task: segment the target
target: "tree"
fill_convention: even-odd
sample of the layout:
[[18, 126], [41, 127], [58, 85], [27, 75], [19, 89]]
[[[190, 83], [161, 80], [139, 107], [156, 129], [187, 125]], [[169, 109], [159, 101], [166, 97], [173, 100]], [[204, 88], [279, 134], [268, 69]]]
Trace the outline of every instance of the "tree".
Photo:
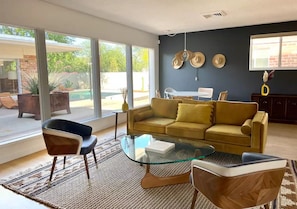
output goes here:
[[[90, 54], [88, 51], [88, 54], [86, 48], [83, 53], [77, 52], [65, 52], [47, 53], [48, 69], [49, 73], [54, 72], [88, 72], [88, 66]], [[35, 36], [34, 30], [26, 29], [22, 28], [18, 28], [7, 26], [0, 26], [0, 33], [3, 34], [18, 36], [26, 37], [30, 37], [34, 38]], [[46, 40], [51, 40], [55, 41], [59, 43], [69, 44], [73, 44], [75, 39], [69, 36], [53, 33], [46, 32], [45, 37], [46, 35]], [[82, 43], [85, 47], [87, 46], [86, 42]], [[90, 51], [90, 46], [88, 46], [88, 50]]]
[[137, 47], [133, 47], [133, 53], [132, 51], [133, 59], [133, 71], [136, 72], [142, 72], [144, 68], [145, 69], [148, 70], [149, 66], [149, 52], [147, 48]]
[[8, 26], [1, 26], [0, 24], [0, 33], [3, 34], [12, 35], [28, 37], [35, 37], [35, 34], [33, 30], [21, 28], [16, 28]]
[[125, 72], [126, 70], [126, 64], [125, 47], [124, 45], [116, 44], [112, 44], [105, 42], [101, 42], [99, 46], [100, 60], [100, 66], [101, 72]]

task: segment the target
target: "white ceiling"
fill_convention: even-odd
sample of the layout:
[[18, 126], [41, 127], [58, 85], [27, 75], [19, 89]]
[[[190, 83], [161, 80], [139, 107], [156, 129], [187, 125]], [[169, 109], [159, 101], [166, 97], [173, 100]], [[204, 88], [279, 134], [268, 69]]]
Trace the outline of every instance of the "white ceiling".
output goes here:
[[[209, 30], [215, 29], [244, 26], [271, 23], [297, 20], [297, 0], [43, 0], [43, 1], [78, 11], [118, 23], [135, 28], [158, 35]], [[214, 15], [209, 18], [204, 18], [203, 15], [219, 13], [222, 11], [227, 14], [224, 16]]]

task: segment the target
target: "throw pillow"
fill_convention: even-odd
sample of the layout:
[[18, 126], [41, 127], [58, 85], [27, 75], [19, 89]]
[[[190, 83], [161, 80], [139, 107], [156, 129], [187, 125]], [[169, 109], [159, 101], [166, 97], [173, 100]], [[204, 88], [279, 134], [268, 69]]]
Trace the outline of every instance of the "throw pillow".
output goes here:
[[241, 129], [241, 131], [243, 134], [250, 135], [251, 133], [252, 119], [248, 119], [242, 124]]
[[178, 105], [180, 102], [179, 100], [172, 99], [156, 98], [152, 98], [151, 103], [151, 107], [153, 111], [155, 117], [161, 117], [175, 119], [176, 117]]
[[208, 104], [190, 104], [180, 103], [178, 106], [178, 113], [176, 119], [177, 122], [187, 122], [205, 124], [211, 124], [212, 118], [212, 116], [213, 106]]

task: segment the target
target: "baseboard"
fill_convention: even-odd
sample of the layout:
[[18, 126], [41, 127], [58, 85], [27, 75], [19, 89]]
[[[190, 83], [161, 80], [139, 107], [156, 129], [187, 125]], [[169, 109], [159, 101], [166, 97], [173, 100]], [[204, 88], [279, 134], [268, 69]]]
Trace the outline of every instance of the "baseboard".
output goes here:
[[[0, 160], [0, 164], [1, 164], [20, 158], [34, 153], [42, 150], [46, 149], [42, 135], [41, 136], [41, 133], [36, 135], [20, 139], [14, 140], [10, 142], [3, 144], [0, 145], [0, 151], [1, 155]], [[93, 127], [93, 132], [97, 132], [111, 127], [114, 127], [115, 123], [115, 117], [116, 116], [112, 115], [110, 117], [100, 118], [102, 119], [87, 122], [85, 123]], [[120, 114], [118, 120], [118, 124], [122, 123], [126, 121], [126, 114]]]
[[45, 145], [43, 139], [41, 135], [37, 135], [32, 137], [20, 140], [5, 144], [0, 146], [0, 154], [1, 152], [0, 164], [8, 162], [13, 160], [39, 151], [45, 149]]

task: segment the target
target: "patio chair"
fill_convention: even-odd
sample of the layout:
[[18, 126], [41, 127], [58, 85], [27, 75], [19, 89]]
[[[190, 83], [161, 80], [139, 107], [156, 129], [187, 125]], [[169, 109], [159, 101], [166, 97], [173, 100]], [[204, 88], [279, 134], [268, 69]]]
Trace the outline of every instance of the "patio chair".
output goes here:
[[286, 168], [287, 160], [273, 156], [263, 155], [259, 153], [242, 153], [242, 163], [228, 166], [219, 165], [214, 163], [203, 160], [193, 160], [191, 164], [191, 170], [192, 184], [195, 190], [192, 201], [191, 209], [194, 209], [198, 191], [200, 192], [216, 206], [223, 209], [232, 209], [247, 208], [257, 206], [264, 205], [265, 209], [269, 209], [268, 203], [276, 198], [279, 192], [282, 181]]
[[90, 178], [87, 159], [86, 155], [91, 152], [93, 152], [94, 159], [97, 166], [97, 161], [95, 152], [94, 148], [97, 142], [97, 138], [95, 135], [91, 135], [92, 131], [92, 127], [86, 125], [71, 121], [62, 119], [51, 119], [46, 121], [42, 125], [42, 131], [48, 154], [54, 157], [52, 165], [49, 182], [51, 182], [57, 159], [57, 156], [64, 156], [64, 169], [65, 167], [66, 155], [83, 155], [85, 163], [85, 167], [88, 179]]
[[16, 101], [12, 98], [10, 93], [8, 92], [4, 92], [0, 93], [0, 107], [4, 106], [5, 108], [10, 109], [15, 109], [19, 106], [18, 105], [17, 101]]
[[213, 88], [203, 88], [199, 87], [198, 90], [198, 92], [204, 93], [206, 94], [202, 96], [202, 95], [198, 97], [198, 100], [201, 100], [199, 99], [204, 98], [212, 100], [213, 94]]
[[164, 98], [168, 99], [172, 99], [172, 96], [168, 93], [172, 92], [176, 92], [176, 90], [170, 87], [166, 87], [168, 88], [165, 88], [164, 93]]

